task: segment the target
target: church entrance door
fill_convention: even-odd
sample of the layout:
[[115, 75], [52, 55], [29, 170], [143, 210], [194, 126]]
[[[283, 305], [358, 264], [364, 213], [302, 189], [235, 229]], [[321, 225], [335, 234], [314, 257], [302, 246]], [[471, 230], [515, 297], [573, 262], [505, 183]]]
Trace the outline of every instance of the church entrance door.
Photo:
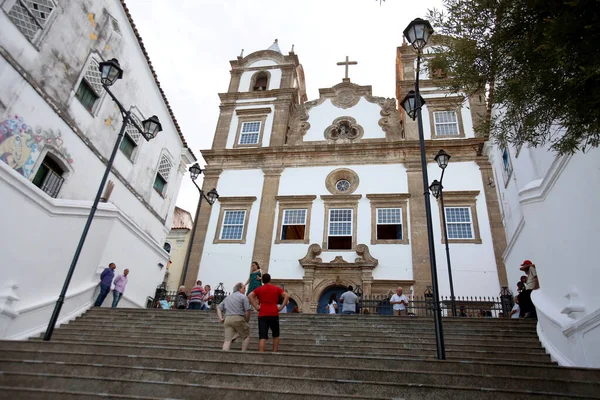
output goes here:
[[328, 313], [327, 308], [330, 296], [335, 293], [337, 296], [338, 310], [337, 314], [341, 313], [342, 306], [339, 302], [340, 297], [346, 290], [347, 292], [347, 287], [343, 286], [331, 286], [323, 291], [319, 299], [317, 309], [317, 313], [324, 314]]

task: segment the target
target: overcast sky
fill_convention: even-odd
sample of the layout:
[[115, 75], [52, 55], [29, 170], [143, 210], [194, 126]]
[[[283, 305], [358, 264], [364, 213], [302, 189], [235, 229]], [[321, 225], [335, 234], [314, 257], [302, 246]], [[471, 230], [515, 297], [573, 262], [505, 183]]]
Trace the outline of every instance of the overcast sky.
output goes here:
[[[427, 9], [441, 6], [441, 0], [388, 0], [379, 4], [379, 0], [304, 0], [300, 1], [278, 0], [126, 0], [134, 21], [141, 35], [159, 79], [190, 147], [203, 167], [200, 151], [211, 147], [219, 111], [219, 93], [228, 91], [230, 60], [235, 60], [243, 48], [245, 56], [255, 51], [267, 49], [277, 37], [283, 54], [287, 54], [293, 46], [305, 71], [308, 100], [318, 98], [318, 90], [340, 83], [344, 75], [344, 67], [335, 65], [348, 55], [352, 61], [358, 61], [358, 65], [349, 67], [351, 82], [363, 85], [372, 85], [374, 96], [395, 97], [395, 67], [396, 47], [402, 44], [402, 32], [412, 19], [425, 16]], [[198, 198], [198, 193], [186, 173], [176, 204], [194, 214]]]

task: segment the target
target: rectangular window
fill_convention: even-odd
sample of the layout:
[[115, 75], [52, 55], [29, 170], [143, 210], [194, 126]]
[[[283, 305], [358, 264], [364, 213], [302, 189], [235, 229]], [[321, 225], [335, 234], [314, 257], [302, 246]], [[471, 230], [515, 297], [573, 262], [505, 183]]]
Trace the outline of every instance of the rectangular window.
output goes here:
[[402, 208], [377, 208], [377, 215], [376, 240], [402, 240]]
[[256, 144], [258, 143], [261, 127], [261, 121], [254, 121], [252, 122], [243, 122], [242, 125], [239, 142], [241, 144]]
[[456, 111], [442, 111], [438, 112], [433, 112], [436, 136], [454, 136], [459, 135], [459, 131], [457, 113]]
[[88, 111], [92, 112], [95, 104], [99, 97], [88, 83], [83, 78], [78, 88], [75, 96]]
[[132, 158], [133, 153], [137, 145], [136, 144], [130, 136], [126, 133], [125, 133], [123, 137], [123, 139], [120, 145], [120, 149], [127, 157], [127, 158], [131, 160]]
[[306, 223], [306, 219], [307, 209], [285, 209], [284, 212], [282, 225], [281, 240], [304, 240], [305, 236]]
[[242, 240], [244, 228], [245, 219], [246, 215], [246, 210], [225, 210], [224, 213], [222, 226], [221, 231], [220, 240]]
[[34, 41], [38, 33], [44, 29], [52, 13], [56, 6], [52, 0], [16, 0], [15, 3], [8, 13], [8, 17], [30, 42]]
[[156, 191], [160, 194], [163, 195], [167, 181], [159, 174], [157, 174], [155, 178], [154, 184], [153, 186]]
[[352, 249], [352, 217], [353, 219], [352, 209], [330, 209], [329, 212], [328, 237], [328, 249]]
[[445, 207], [446, 221], [449, 240], [454, 239], [474, 239], [471, 211], [471, 207]]
[[65, 179], [62, 176], [62, 171], [58, 164], [49, 157], [45, 157], [36, 174], [32, 181], [32, 183], [50, 196], [56, 199]]
[[[135, 127], [134, 123], [130, 122], [127, 126], [122, 142], [120, 146], [120, 150], [131, 160], [133, 161], [133, 155], [139, 143], [141, 136], [140, 131]], [[135, 121], [140, 127], [141, 123], [138, 118], [131, 114], [131, 119]]]

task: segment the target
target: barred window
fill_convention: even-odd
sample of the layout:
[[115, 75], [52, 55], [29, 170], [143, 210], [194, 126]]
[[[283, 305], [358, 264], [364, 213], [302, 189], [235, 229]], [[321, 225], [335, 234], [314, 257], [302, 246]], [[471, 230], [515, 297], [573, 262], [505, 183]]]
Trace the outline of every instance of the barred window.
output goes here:
[[436, 136], [448, 136], [459, 135], [458, 119], [456, 111], [441, 111], [439, 112], [433, 112], [435, 128]]
[[329, 212], [328, 249], [352, 249], [352, 233], [353, 225], [352, 227], [353, 220], [352, 209], [330, 209]]
[[258, 143], [261, 127], [261, 121], [255, 121], [253, 122], [243, 122], [239, 142], [241, 144], [256, 144]]
[[131, 115], [132, 122], [128, 123], [123, 139], [120, 146], [120, 150], [131, 160], [136, 149], [139, 144], [140, 139], [141, 135], [140, 131], [136, 128], [133, 121], [139, 125], [137, 126], [142, 126], [142, 125], [138, 118], [133, 115]]
[[9, 18], [22, 33], [26, 36], [29, 41], [33, 42], [40, 32], [45, 28], [48, 21], [56, 6], [52, 0], [16, 0], [15, 3], [8, 13]]
[[221, 231], [220, 240], [242, 240], [245, 220], [246, 214], [246, 210], [225, 210], [224, 213], [222, 226]]
[[471, 207], [445, 207], [446, 220], [448, 235], [448, 239], [474, 239], [471, 211]]
[[377, 215], [376, 240], [402, 240], [402, 208], [377, 208]]
[[57, 162], [47, 155], [46, 155], [35, 176], [32, 181], [32, 183], [53, 198], [57, 197], [64, 181], [63, 176], [64, 172]]
[[93, 112], [95, 106], [101, 94], [103, 89], [101, 81], [101, 74], [99, 70], [99, 64], [96, 59], [92, 58], [80, 83], [75, 96], [89, 112]]
[[171, 161], [167, 156], [163, 154], [161, 158], [160, 163], [158, 169], [158, 174], [160, 174], [165, 181], [168, 182], [171, 169], [172, 169], [173, 165]]
[[282, 225], [281, 240], [304, 240], [305, 235], [306, 223], [306, 219], [307, 209], [286, 209], [284, 211]]

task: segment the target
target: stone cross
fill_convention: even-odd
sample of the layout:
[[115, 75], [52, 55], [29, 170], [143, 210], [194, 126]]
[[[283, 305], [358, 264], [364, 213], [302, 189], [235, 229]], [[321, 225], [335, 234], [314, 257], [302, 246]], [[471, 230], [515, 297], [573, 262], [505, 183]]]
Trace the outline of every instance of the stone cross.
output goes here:
[[346, 58], [345, 62], [338, 62], [337, 65], [345, 65], [345, 79], [348, 79], [349, 65], [355, 65], [358, 63], [355, 61], [349, 61], [349, 57], [347, 55]]

